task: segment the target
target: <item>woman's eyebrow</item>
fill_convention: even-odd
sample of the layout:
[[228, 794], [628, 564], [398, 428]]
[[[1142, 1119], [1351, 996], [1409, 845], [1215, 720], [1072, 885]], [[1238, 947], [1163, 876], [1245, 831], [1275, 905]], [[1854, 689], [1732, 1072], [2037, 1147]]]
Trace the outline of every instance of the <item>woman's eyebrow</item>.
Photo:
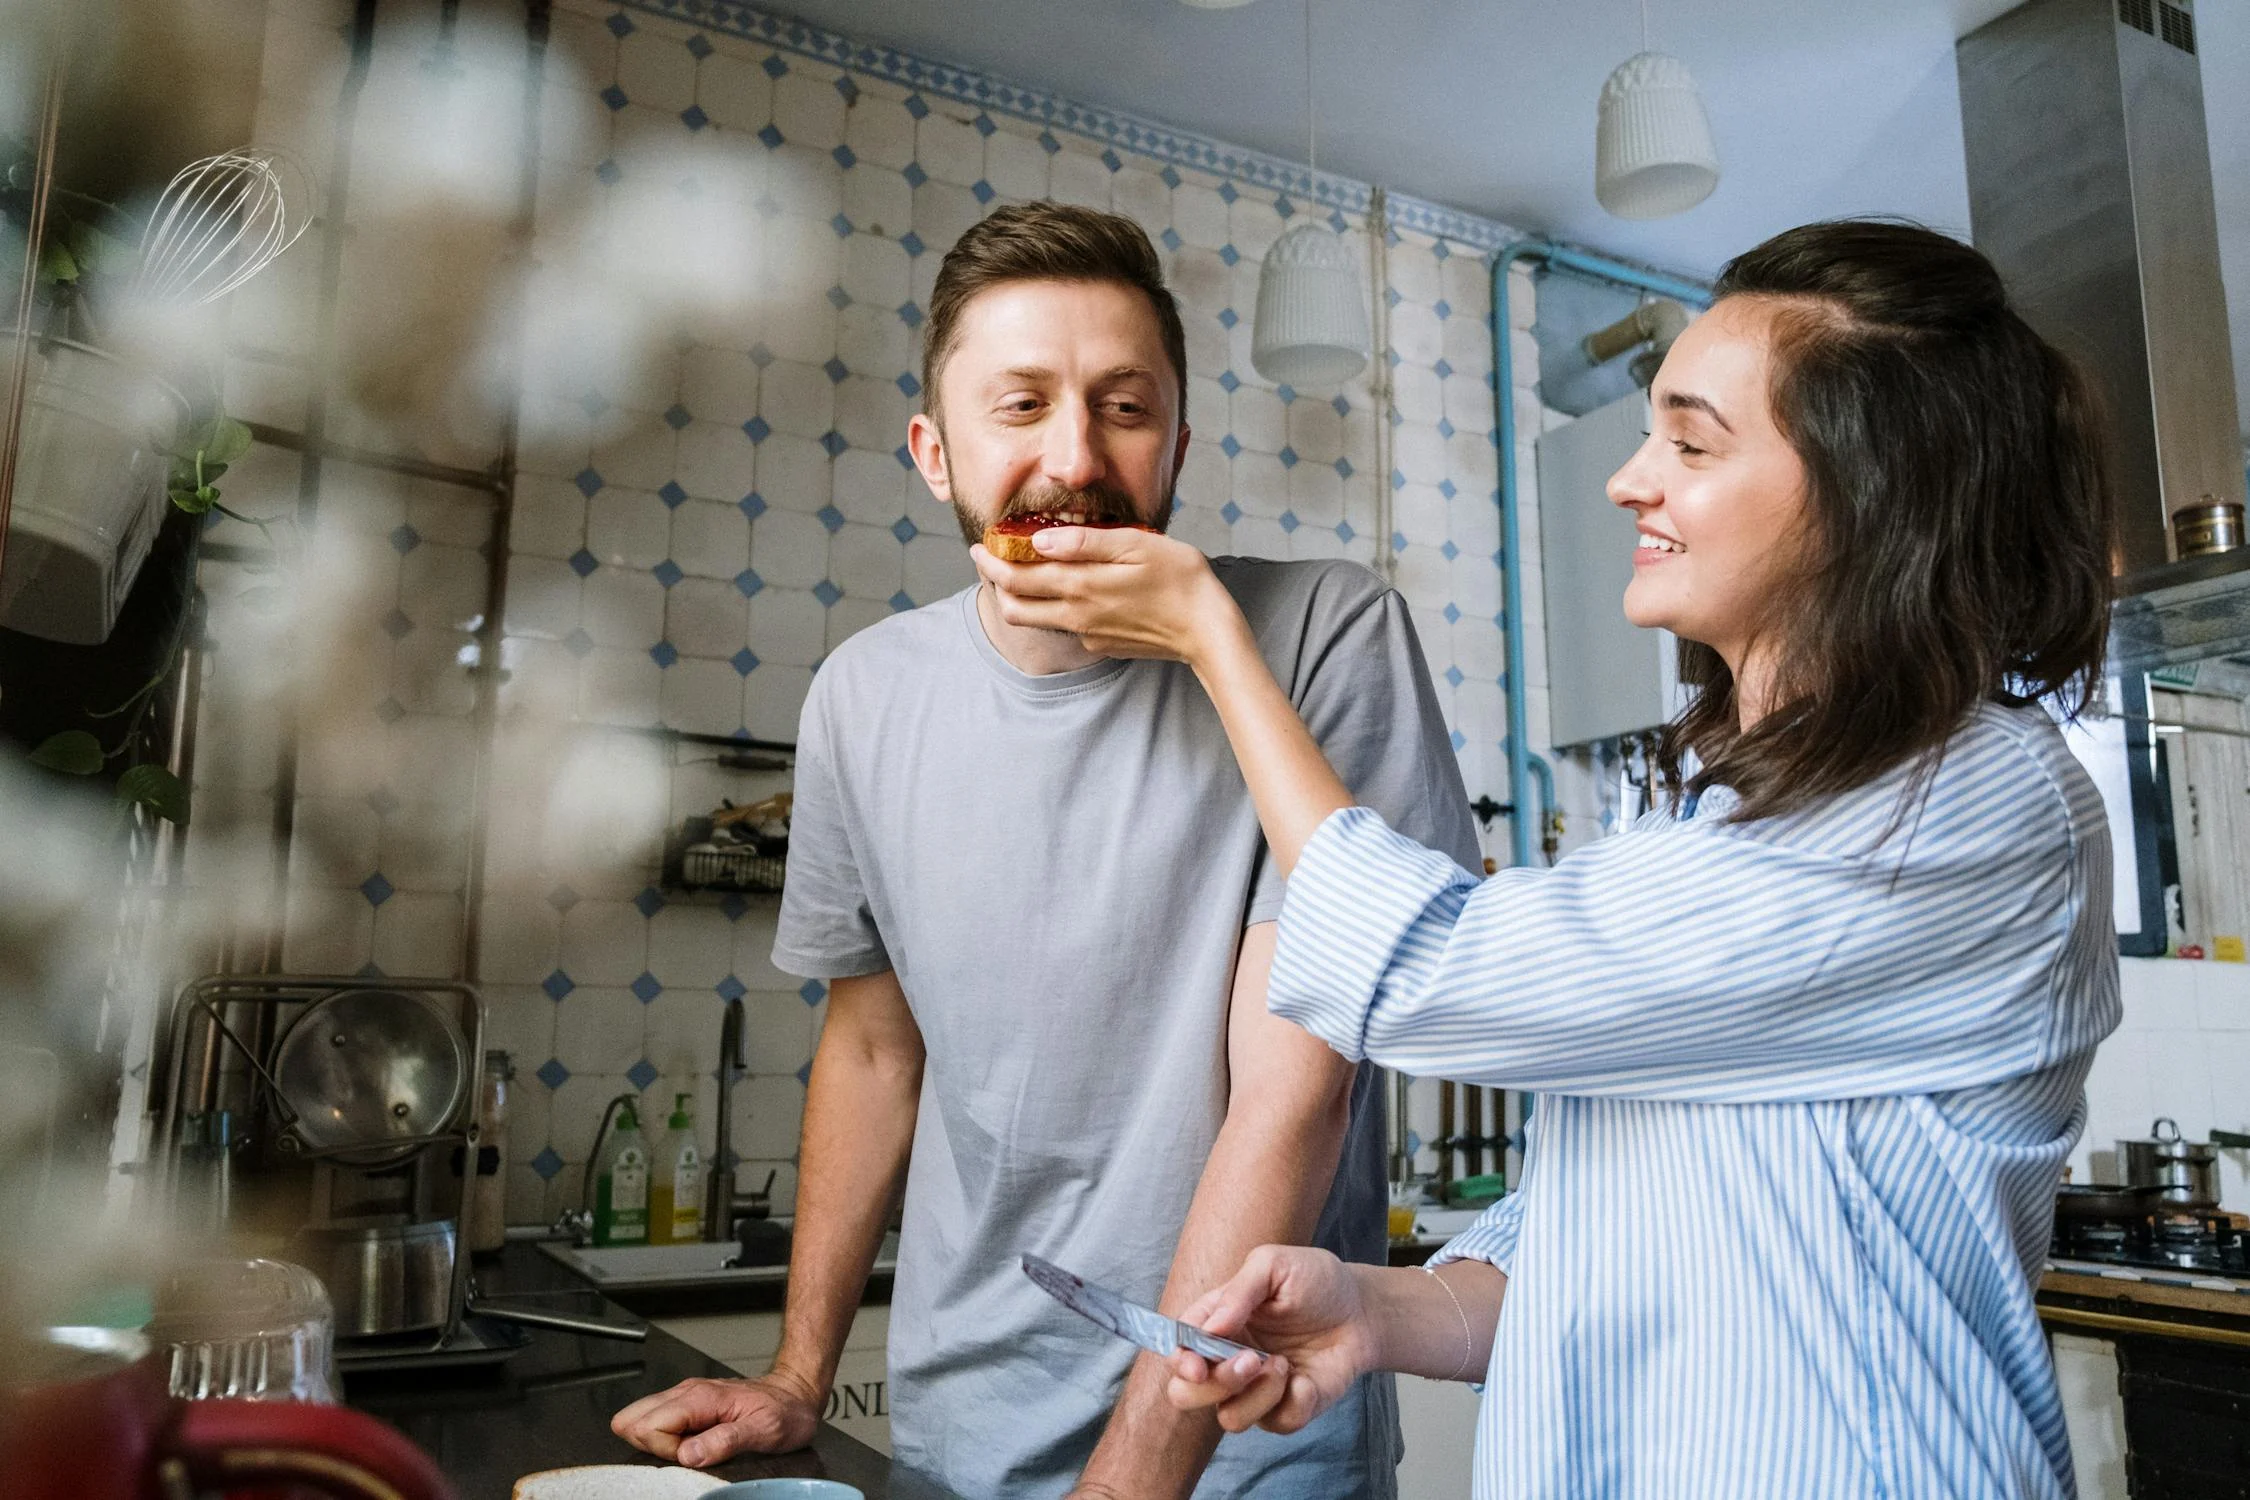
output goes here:
[[1701, 396], [1688, 393], [1670, 392], [1662, 396], [1661, 403], [1668, 410], [1695, 410], [1705, 413], [1723, 429], [1732, 435], [1734, 430], [1712, 402]]

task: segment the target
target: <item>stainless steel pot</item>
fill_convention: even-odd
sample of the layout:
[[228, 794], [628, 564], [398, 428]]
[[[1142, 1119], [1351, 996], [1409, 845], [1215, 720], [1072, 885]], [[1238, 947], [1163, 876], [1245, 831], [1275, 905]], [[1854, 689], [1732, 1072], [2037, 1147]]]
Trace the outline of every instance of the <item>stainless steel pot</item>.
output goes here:
[[319, 1275], [334, 1305], [336, 1331], [342, 1337], [390, 1334], [437, 1328], [447, 1323], [450, 1314], [456, 1250], [456, 1225], [450, 1219], [419, 1224], [360, 1228], [307, 1228], [297, 1235], [297, 1257]]
[[2220, 1194], [2217, 1146], [2183, 1140], [2175, 1120], [2161, 1116], [2152, 1125], [2152, 1139], [2117, 1141], [2118, 1158], [2128, 1185], [2158, 1189], [2159, 1208], [2202, 1209], [2218, 1207]]

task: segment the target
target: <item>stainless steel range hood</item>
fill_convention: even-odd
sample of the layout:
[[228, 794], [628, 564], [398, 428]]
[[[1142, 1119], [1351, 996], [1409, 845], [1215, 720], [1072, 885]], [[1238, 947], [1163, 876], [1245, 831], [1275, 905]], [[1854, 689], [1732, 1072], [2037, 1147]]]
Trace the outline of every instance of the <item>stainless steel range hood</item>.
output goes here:
[[2250, 550], [2175, 563], [2168, 518], [2183, 505], [2245, 501], [2244, 470], [2216, 226], [2192, 0], [2030, 0], [1958, 42], [1957, 53], [1974, 242], [2001, 268], [2028, 322], [2090, 365], [2104, 388], [2118, 432], [2122, 548], [2115, 646], [2122, 666], [2250, 651]]

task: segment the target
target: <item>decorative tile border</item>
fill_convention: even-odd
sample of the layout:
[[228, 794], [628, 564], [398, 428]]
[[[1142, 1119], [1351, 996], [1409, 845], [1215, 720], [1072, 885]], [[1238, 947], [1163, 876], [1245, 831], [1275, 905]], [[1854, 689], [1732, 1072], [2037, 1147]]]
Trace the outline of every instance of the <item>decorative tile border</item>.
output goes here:
[[[1225, 176], [1349, 212], [1366, 213], [1372, 200], [1372, 185], [1182, 130], [1121, 111], [1080, 103], [1040, 90], [892, 48], [864, 43], [792, 18], [772, 14], [735, 0], [616, 0], [619, 5], [738, 36], [977, 107], [1068, 130], [1152, 158]], [[1511, 226], [1447, 206], [1396, 192], [1387, 194], [1392, 226], [1435, 235], [1490, 254], [1525, 236]]]

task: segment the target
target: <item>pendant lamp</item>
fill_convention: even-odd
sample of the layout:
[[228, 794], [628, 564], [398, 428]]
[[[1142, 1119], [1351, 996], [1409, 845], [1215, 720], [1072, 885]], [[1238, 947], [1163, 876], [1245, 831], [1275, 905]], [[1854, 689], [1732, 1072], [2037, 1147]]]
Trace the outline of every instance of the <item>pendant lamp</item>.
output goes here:
[[1597, 134], [1596, 197], [1603, 208], [1617, 217], [1640, 221], [1681, 213], [1706, 199], [1718, 184], [1720, 167], [1707, 115], [1691, 73], [1680, 59], [1648, 49], [1647, 5], [1642, 0], [1642, 51], [1618, 66], [1607, 79], [1600, 94]]
[[[1322, 222], [1307, 221], [1280, 236], [1263, 257], [1253, 329], [1252, 363], [1260, 375], [1276, 383], [1303, 388], [1340, 385], [1365, 369], [1369, 355], [1369, 326], [1358, 262], [1348, 242]], [[1305, 15], [1308, 164], [1317, 170], [1317, 142], [1313, 110], [1311, 0], [1306, 0]]]

